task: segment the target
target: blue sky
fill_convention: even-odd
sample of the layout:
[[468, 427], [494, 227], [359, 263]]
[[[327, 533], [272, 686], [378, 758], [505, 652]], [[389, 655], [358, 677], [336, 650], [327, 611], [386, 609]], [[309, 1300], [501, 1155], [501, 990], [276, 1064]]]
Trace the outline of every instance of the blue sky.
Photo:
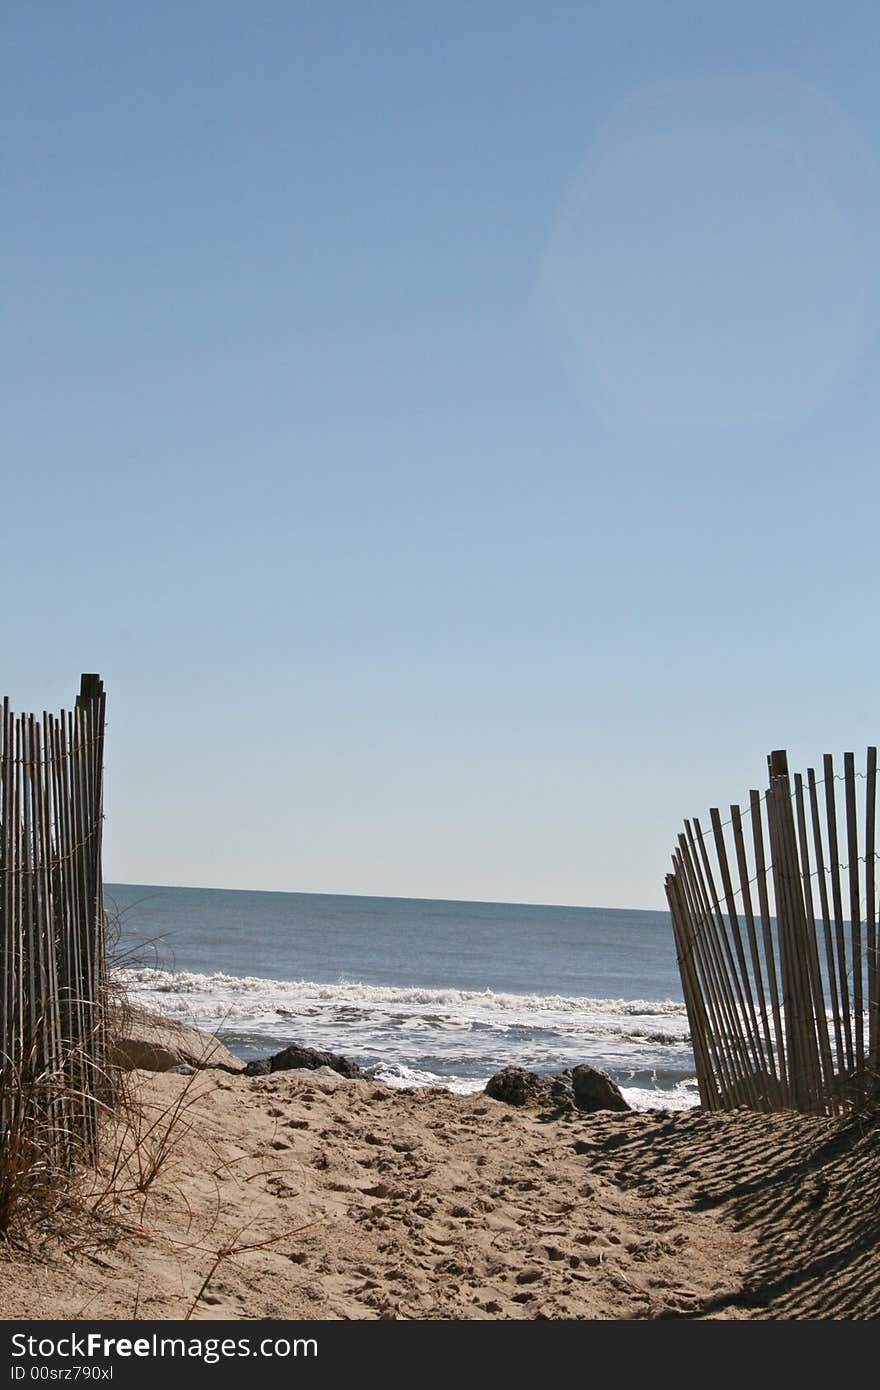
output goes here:
[[797, 766], [877, 740], [878, 292], [880, 285], [880, 10], [875, 4], [491, 3], [81, 3], [7, 3], [2, 33], [3, 495], [1, 687], [21, 709], [67, 706], [82, 670], [100, 670], [108, 689], [106, 876], [113, 881], [656, 907], [680, 821], [763, 786], [767, 750], [787, 746]]

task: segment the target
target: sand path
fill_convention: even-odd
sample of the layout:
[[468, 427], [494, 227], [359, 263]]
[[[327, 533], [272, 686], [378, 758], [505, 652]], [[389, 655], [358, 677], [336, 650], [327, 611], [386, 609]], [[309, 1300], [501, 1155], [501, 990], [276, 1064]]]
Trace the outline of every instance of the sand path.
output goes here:
[[116, 1141], [107, 1133], [103, 1179], [82, 1185], [79, 1213], [98, 1202], [97, 1215], [69, 1214], [64, 1236], [27, 1255], [8, 1250], [0, 1259], [0, 1312], [4, 1318], [397, 1318], [430, 1319], [876, 1316], [880, 1311], [878, 1132], [797, 1117], [653, 1113], [549, 1119], [480, 1096], [462, 1097], [439, 1091], [402, 1091], [298, 1071], [252, 1079], [208, 1071], [193, 1077], [133, 1073], [143, 1113], [157, 1128], [138, 1156], [147, 1160], [179, 1101], [183, 1106], [171, 1129], [168, 1156], [144, 1194], [131, 1181], [137, 1162], [104, 1195]]

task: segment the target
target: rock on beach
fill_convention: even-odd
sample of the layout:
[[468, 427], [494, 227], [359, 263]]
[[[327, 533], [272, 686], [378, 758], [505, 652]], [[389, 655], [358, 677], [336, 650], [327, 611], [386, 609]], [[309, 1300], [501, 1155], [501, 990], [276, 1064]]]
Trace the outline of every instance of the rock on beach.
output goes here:
[[232, 1073], [244, 1072], [244, 1063], [212, 1035], [199, 1029], [135, 1007], [128, 1006], [111, 1011], [109, 1022], [109, 1060], [111, 1065], [126, 1070], [137, 1069], [156, 1072], [166, 1072], [182, 1068], [215, 1068]]
[[585, 1064], [559, 1073], [542, 1075], [517, 1067], [507, 1067], [491, 1077], [485, 1088], [485, 1094], [492, 1098], [512, 1105], [542, 1109], [556, 1113], [593, 1113], [600, 1110], [627, 1111], [631, 1108], [616, 1085], [604, 1071]]

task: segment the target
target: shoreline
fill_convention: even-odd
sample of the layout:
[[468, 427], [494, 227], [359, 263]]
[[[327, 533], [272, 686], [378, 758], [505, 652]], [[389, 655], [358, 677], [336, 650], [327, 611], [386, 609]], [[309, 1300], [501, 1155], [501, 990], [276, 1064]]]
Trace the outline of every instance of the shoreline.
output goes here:
[[167, 1151], [142, 1192], [134, 1182], [151, 1150], [146, 1144], [114, 1191], [104, 1189], [121, 1130], [107, 1127], [101, 1173], [80, 1175], [66, 1221], [27, 1256], [8, 1247], [0, 1258], [0, 1314], [4, 1319], [351, 1318], [433, 1319], [860, 1318], [880, 1316], [880, 1133], [876, 1121], [811, 1119], [791, 1113], [607, 1112], [551, 1120], [486, 1097], [439, 1090], [402, 1090], [303, 1070], [252, 1077], [207, 1070], [188, 1075], [129, 1072], [135, 1112], [168, 1133]]
[[119, 970], [119, 981], [132, 1003], [176, 1021], [216, 1033], [246, 1062], [299, 1041], [321, 1050], [342, 1051], [390, 1085], [448, 1086], [461, 1094], [477, 1092], [503, 1066], [515, 1065], [544, 1074], [586, 1062], [609, 1072], [637, 1108], [688, 1108], [699, 1101], [684, 1002], [670, 997], [651, 999], [549, 995], [459, 986], [368, 984], [352, 979], [320, 980], [246, 976], [154, 967]]

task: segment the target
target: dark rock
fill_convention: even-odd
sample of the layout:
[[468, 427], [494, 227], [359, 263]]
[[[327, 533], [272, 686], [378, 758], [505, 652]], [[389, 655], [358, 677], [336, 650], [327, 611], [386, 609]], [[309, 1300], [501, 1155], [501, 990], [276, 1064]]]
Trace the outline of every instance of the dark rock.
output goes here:
[[600, 1110], [627, 1111], [631, 1109], [617, 1086], [605, 1072], [588, 1065], [578, 1065], [569, 1072], [575, 1105], [579, 1110], [589, 1112]]
[[575, 1099], [573, 1094], [569, 1071], [551, 1075], [548, 1079], [550, 1083], [550, 1099], [562, 1112], [567, 1112], [575, 1108]]
[[543, 1076], [518, 1067], [509, 1067], [494, 1075], [485, 1086], [485, 1094], [507, 1104], [543, 1109], [556, 1118], [575, 1113], [590, 1113], [600, 1110], [629, 1111], [630, 1107], [613, 1081], [602, 1071], [587, 1065], [580, 1065], [570, 1070]]
[[245, 1069], [245, 1074], [250, 1076], [263, 1075], [279, 1071], [301, 1069], [316, 1070], [324, 1066], [348, 1079], [372, 1079], [364, 1069], [340, 1055], [304, 1047], [293, 1044], [267, 1059], [262, 1059], [248, 1063]]
[[485, 1093], [492, 1098], [515, 1106], [544, 1106], [552, 1104], [551, 1089], [551, 1078], [542, 1076], [518, 1067], [507, 1067], [490, 1078], [485, 1087]]

